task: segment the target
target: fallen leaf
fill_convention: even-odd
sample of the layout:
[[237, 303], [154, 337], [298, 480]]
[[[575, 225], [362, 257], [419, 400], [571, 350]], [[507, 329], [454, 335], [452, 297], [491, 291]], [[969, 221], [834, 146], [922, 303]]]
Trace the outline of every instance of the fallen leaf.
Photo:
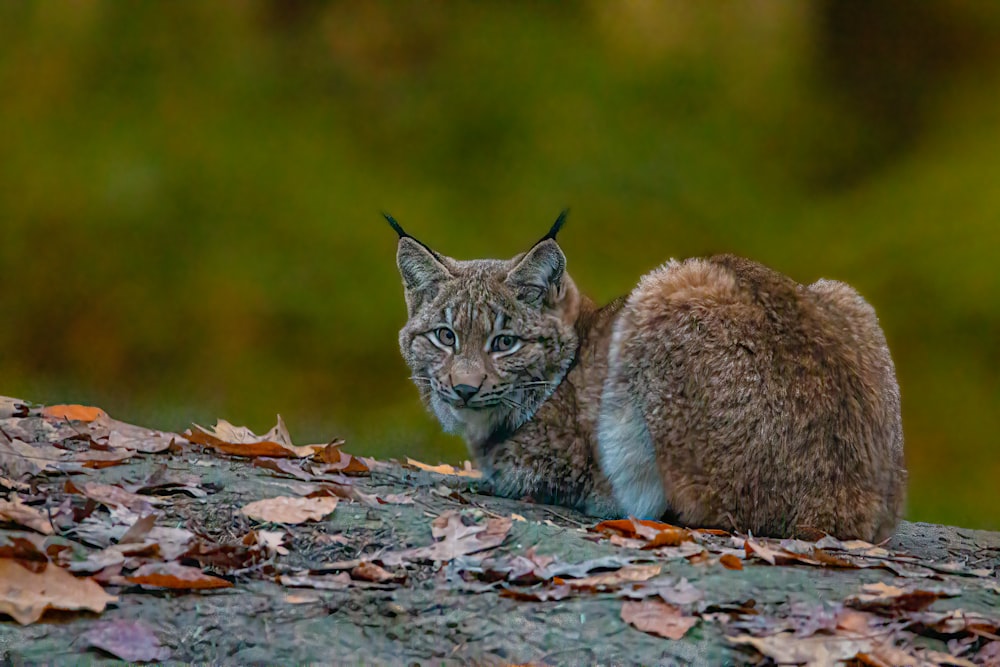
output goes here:
[[921, 611], [938, 599], [957, 596], [960, 591], [949, 589], [930, 590], [914, 589], [907, 589], [879, 582], [865, 585], [862, 589], [862, 593], [847, 599], [846, 604], [852, 608], [889, 614], [897, 614], [904, 611]]
[[134, 456], [136, 452], [132, 450], [121, 450], [111, 451], [89, 450], [91, 451], [77, 453], [73, 460], [85, 468], [96, 469], [100, 469], [118, 465], [123, 463]]
[[278, 578], [280, 584], [289, 587], [312, 588], [320, 590], [343, 590], [354, 585], [361, 585], [352, 580], [349, 572], [341, 572], [334, 575], [313, 575], [309, 574], [291, 575], [283, 575]]
[[686, 607], [702, 600], [704, 595], [700, 589], [694, 586], [683, 577], [680, 581], [674, 581], [658, 579], [622, 592], [620, 595], [629, 599], [638, 600], [653, 597], [659, 597], [663, 602], [680, 607]]
[[432, 535], [438, 540], [429, 546], [382, 554], [379, 559], [384, 565], [398, 565], [408, 561], [433, 561], [438, 562], [449, 561], [457, 557], [479, 552], [499, 546], [505, 539], [512, 525], [512, 520], [508, 518], [490, 518], [484, 523], [466, 523], [460, 513], [453, 511], [447, 511], [432, 521]]
[[521, 601], [533, 601], [537, 602], [556, 601], [563, 600], [576, 594], [576, 591], [568, 585], [563, 584], [549, 587], [539, 587], [527, 589], [523, 588], [503, 588], [500, 592], [501, 597], [509, 598]]
[[175, 562], [166, 563], [149, 563], [137, 569], [131, 576], [125, 577], [128, 582], [148, 587], [182, 590], [197, 590], [227, 588], [232, 587], [232, 582], [204, 573], [198, 568], [181, 565]]
[[422, 470], [439, 474], [457, 476], [475, 478], [482, 478], [482, 472], [472, 468], [470, 462], [465, 462], [464, 467], [459, 469], [447, 464], [442, 464], [434, 466], [407, 457], [406, 461], [406, 465]]
[[66, 491], [83, 495], [106, 506], [115, 508], [122, 507], [134, 512], [145, 514], [151, 513], [155, 505], [164, 504], [163, 500], [130, 492], [118, 486], [86, 482], [82, 487], [78, 487], [72, 482], [67, 482], [65, 486]]
[[280, 472], [304, 481], [312, 481], [318, 478], [316, 476], [306, 471], [298, 464], [286, 458], [255, 457], [252, 462], [253, 466]]
[[242, 540], [243, 544], [249, 546], [259, 545], [269, 552], [281, 555], [289, 555], [289, 550], [283, 545], [286, 535], [283, 531], [254, 530], [249, 532]]
[[631, 517], [627, 519], [611, 520], [601, 522], [589, 530], [593, 532], [602, 532], [612, 536], [618, 535], [627, 539], [643, 539], [642, 549], [656, 549], [664, 547], [676, 547], [685, 542], [692, 542], [694, 538], [690, 530], [660, 522]]
[[811, 667], [832, 667], [853, 659], [860, 654], [871, 654], [875, 647], [875, 640], [870, 638], [835, 635], [817, 635], [804, 638], [796, 636], [794, 632], [782, 632], [770, 636], [756, 637], [746, 635], [727, 637], [728, 641], [738, 645], [749, 645], [778, 664], [805, 664]]
[[623, 621], [644, 632], [657, 635], [668, 639], [679, 640], [698, 622], [697, 617], [685, 616], [678, 607], [658, 600], [644, 600], [640, 601], [626, 601], [621, 610], [621, 617]]
[[67, 465], [65, 458], [65, 451], [44, 443], [30, 444], [16, 438], [8, 438], [4, 432], [0, 431], [0, 468], [8, 475], [16, 479], [37, 475], [51, 471], [55, 472], [64, 471]]
[[772, 565], [777, 565], [779, 557], [783, 561], [788, 559], [778, 550], [773, 549], [765, 543], [751, 538], [747, 538], [744, 544], [747, 557], [755, 556], [767, 562]]
[[371, 562], [365, 561], [360, 563], [352, 569], [350, 575], [352, 579], [373, 582], [382, 582], [399, 580], [398, 576]]
[[319, 602], [321, 599], [315, 596], [298, 595], [294, 594], [286, 594], [284, 597], [284, 601], [289, 604], [307, 604]]
[[339, 449], [343, 441], [327, 445], [315, 453], [312, 458], [318, 465], [313, 466], [314, 471], [325, 473], [338, 473], [348, 475], [366, 475], [370, 473], [368, 465], [359, 458], [346, 453]]
[[377, 502], [381, 504], [400, 504], [407, 505], [414, 504], [414, 499], [409, 494], [388, 494], [376, 496]]
[[33, 571], [40, 571], [49, 560], [44, 550], [46, 539], [33, 533], [24, 533], [20, 536], [10, 533], [0, 533], [0, 559], [15, 559], [23, 566]]
[[107, 416], [104, 410], [96, 407], [79, 405], [74, 404], [72, 405], [56, 405], [45, 407], [42, 411], [43, 416], [53, 419], [59, 419], [72, 421], [91, 422], [103, 416]]
[[574, 579], [565, 580], [565, 584], [575, 589], [602, 589], [617, 588], [629, 583], [646, 581], [660, 575], [663, 566], [657, 565], [639, 565], [637, 566], [627, 566], [615, 571]]
[[318, 521], [333, 512], [339, 502], [336, 497], [297, 498], [286, 496], [280, 496], [250, 503], [240, 510], [242, 514], [258, 521], [276, 523], [297, 524], [309, 521]]
[[123, 449], [132, 450], [144, 453], [158, 453], [166, 451], [173, 445], [187, 442], [184, 438], [176, 434], [141, 428], [109, 419], [110, 423], [107, 438], [107, 445], [114, 449]]
[[106, 594], [99, 584], [87, 578], [77, 578], [65, 570], [50, 564], [40, 572], [32, 572], [10, 559], [0, 559], [0, 612], [9, 615], [22, 625], [30, 624], [39, 620], [47, 609], [53, 609], [70, 611], [87, 610], [101, 613], [108, 603], [117, 601], [117, 597]]
[[372, 507], [376, 507], [380, 504], [374, 495], [365, 493], [358, 490], [349, 484], [342, 484], [331, 482], [325, 482], [314, 490], [305, 495], [310, 498], [335, 497], [360, 503]]
[[726, 569], [735, 570], [743, 570], [743, 564], [741, 559], [732, 554], [726, 554], [720, 557], [720, 562]]
[[30, 490], [30, 485], [26, 483], [16, 481], [0, 476], [0, 486], [8, 490], [22, 491], [26, 491]]
[[0, 500], [0, 521], [8, 521], [31, 529], [46, 535], [51, 535], [54, 531], [49, 519], [38, 510], [23, 503], [15, 492], [9, 500]]
[[116, 619], [118, 620], [97, 623], [80, 638], [86, 646], [97, 648], [127, 662], [142, 662], [163, 661], [169, 659], [171, 655], [170, 649], [161, 645], [156, 635], [147, 625], [140, 621], [127, 619]]
[[258, 436], [246, 427], [236, 426], [221, 418], [211, 430], [196, 424], [182, 435], [190, 442], [210, 446], [223, 453], [239, 456], [250, 457], [264, 456], [279, 458], [297, 457], [304, 458], [311, 456], [324, 446], [314, 445], [299, 447], [293, 445], [283, 421], [279, 414], [276, 426], [263, 436]]
[[0, 419], [4, 419], [12, 417], [23, 417], [28, 415], [30, 408], [28, 403], [20, 399], [9, 397], [4, 397], [0, 396]]

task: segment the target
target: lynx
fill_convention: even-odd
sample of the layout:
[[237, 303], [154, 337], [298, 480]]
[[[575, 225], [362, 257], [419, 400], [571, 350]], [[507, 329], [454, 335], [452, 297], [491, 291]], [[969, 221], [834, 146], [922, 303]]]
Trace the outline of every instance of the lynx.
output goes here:
[[555, 239], [565, 220], [565, 212], [538, 243], [513, 259], [461, 261], [441, 255], [408, 234], [391, 216], [385, 216], [399, 237], [397, 258], [409, 318], [399, 335], [400, 349], [423, 399], [445, 430], [464, 437], [471, 455], [499, 495], [573, 507], [591, 515], [670, 519], [694, 526], [722, 528], [780, 537], [820, 531], [844, 539], [882, 540], [893, 533], [902, 512], [905, 482], [899, 391], [890, 354], [873, 308], [849, 285], [824, 279], [806, 287], [752, 260], [729, 255], [669, 262], [644, 276], [629, 295], [600, 308], [580, 293], [566, 270], [566, 257]]

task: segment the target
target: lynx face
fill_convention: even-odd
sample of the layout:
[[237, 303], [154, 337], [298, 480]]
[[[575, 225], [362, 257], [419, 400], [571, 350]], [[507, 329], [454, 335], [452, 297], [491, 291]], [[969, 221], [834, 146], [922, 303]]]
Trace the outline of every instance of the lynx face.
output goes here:
[[546, 237], [528, 252], [509, 261], [493, 260], [458, 261], [439, 255], [402, 232], [397, 257], [410, 318], [399, 335], [400, 349], [424, 400], [447, 431], [464, 435], [470, 443], [481, 444], [499, 430], [513, 430], [528, 420], [562, 380], [576, 352], [578, 341], [574, 326], [579, 296], [565, 270], [565, 257], [553, 238]]

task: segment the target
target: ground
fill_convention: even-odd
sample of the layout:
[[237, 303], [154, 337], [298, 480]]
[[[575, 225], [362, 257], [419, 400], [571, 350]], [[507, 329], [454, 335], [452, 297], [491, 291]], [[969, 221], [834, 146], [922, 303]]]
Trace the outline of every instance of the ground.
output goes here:
[[[905, 521], [887, 546], [827, 539], [817, 542], [768, 540], [627, 521], [606, 524], [568, 509], [493, 497], [471, 470], [352, 458], [338, 445], [295, 449], [281, 427], [260, 438], [227, 426], [180, 435], [154, 433], [75, 406], [36, 407], [4, 398], [0, 404], [0, 474], [5, 500], [0, 514], [0, 561], [17, 562], [0, 591], [0, 646], [6, 664], [111, 663], [123, 659], [222, 664], [408, 664], [666, 665], [769, 664], [767, 660], [822, 665], [849, 658], [855, 664], [999, 664], [1000, 534]], [[95, 598], [70, 603], [55, 589], [43, 603], [23, 593], [24, 579], [70, 569], [78, 581], [94, 581]], [[288, 507], [244, 510], [251, 502], [279, 497], [297, 498], [315, 518], [260, 514]]]

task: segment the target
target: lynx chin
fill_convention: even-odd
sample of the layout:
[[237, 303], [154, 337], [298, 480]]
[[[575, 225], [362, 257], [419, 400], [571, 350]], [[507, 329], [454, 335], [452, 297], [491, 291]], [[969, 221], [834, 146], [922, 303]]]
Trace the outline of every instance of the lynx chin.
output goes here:
[[642, 277], [631, 293], [600, 308], [580, 293], [566, 271], [566, 258], [555, 238], [565, 220], [565, 211], [547, 234], [528, 251], [509, 260], [454, 260], [428, 248], [386, 216], [399, 237], [397, 258], [409, 318], [399, 335], [400, 348], [424, 401], [446, 431], [463, 436], [473, 458], [500, 495], [574, 507], [592, 515], [671, 519], [688, 525], [749, 531], [756, 535], [787, 536], [820, 530], [843, 539], [883, 540], [894, 532], [903, 508], [906, 479], [898, 386], [890, 354], [873, 308], [849, 285], [825, 279], [805, 286], [751, 260], [729, 255], [669, 262]]

